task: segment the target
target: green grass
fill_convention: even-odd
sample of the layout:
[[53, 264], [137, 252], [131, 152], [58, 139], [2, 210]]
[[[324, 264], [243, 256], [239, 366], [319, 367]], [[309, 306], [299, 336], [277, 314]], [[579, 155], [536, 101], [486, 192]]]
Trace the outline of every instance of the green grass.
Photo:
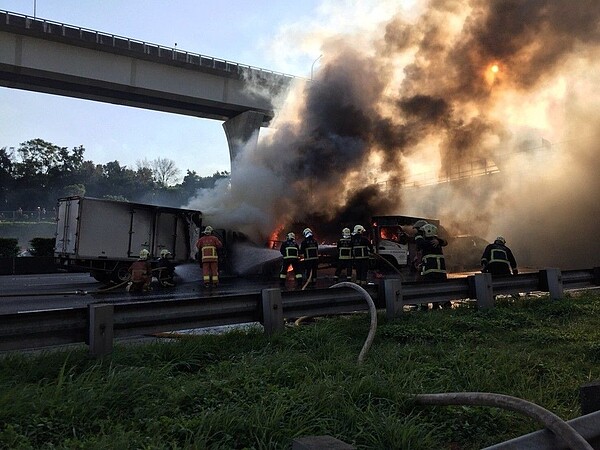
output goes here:
[[494, 408], [418, 406], [411, 399], [411, 394], [465, 391], [495, 392], [516, 396], [539, 404], [567, 420], [579, 416], [579, 386], [600, 377], [600, 295], [589, 293], [553, 302], [543, 298], [499, 302], [494, 310], [482, 311], [466, 308], [425, 312], [412, 311], [395, 321], [386, 323], [381, 314], [376, 338], [362, 366], [357, 365], [358, 355], [368, 331], [369, 319], [364, 314], [316, 321], [308, 325], [290, 328], [270, 339], [257, 329], [141, 345], [117, 345], [112, 355], [99, 361], [88, 356], [86, 349], [45, 352], [41, 354], [5, 354], [0, 360], [0, 449], [290, 449], [293, 438], [308, 435], [332, 435], [361, 449], [476, 449], [540, 429], [540, 425], [522, 415]]

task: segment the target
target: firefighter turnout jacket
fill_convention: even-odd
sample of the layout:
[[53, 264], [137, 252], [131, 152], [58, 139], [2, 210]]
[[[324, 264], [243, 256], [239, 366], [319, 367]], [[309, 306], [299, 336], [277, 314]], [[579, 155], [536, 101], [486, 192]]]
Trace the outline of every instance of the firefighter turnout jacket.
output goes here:
[[491, 273], [494, 275], [509, 275], [515, 272], [517, 268], [516, 260], [511, 250], [505, 245], [498, 242], [491, 243], [485, 249], [481, 259], [482, 271], [485, 273]]
[[426, 276], [436, 274], [446, 274], [446, 264], [442, 248], [447, 245], [446, 241], [436, 236], [434, 237], [430, 237], [418, 236], [415, 240], [417, 249], [421, 254], [421, 275]]
[[352, 260], [352, 243], [351, 238], [342, 237], [338, 240], [337, 245], [338, 255], [338, 259], [343, 260]]
[[218, 249], [222, 248], [222, 244], [218, 237], [211, 235], [205, 235], [198, 239], [196, 244], [196, 248], [200, 251], [201, 262], [214, 262], [218, 261]]
[[299, 248], [297, 243], [293, 239], [288, 239], [281, 244], [280, 251], [285, 261], [294, 261], [299, 259]]
[[311, 234], [309, 237], [305, 238], [302, 242], [300, 246], [300, 250], [302, 254], [305, 261], [311, 261], [318, 260], [318, 243]]

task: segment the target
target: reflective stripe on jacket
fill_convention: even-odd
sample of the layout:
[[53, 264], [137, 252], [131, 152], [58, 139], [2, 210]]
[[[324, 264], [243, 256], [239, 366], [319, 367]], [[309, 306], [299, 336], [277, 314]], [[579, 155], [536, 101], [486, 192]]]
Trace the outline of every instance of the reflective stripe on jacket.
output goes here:
[[304, 259], [307, 260], [314, 260], [318, 259], [318, 247], [316, 243], [316, 242], [313, 244], [311, 243], [307, 245], [304, 249]]
[[446, 273], [446, 268], [445, 259], [443, 254], [428, 254], [423, 256], [422, 261], [422, 269], [421, 274], [425, 275], [429, 273]]
[[299, 250], [297, 246], [293, 245], [289, 245], [282, 248], [282, 252], [284, 260], [298, 259], [299, 257]]
[[486, 263], [502, 263], [506, 264], [510, 267], [510, 263], [506, 250], [496, 248], [491, 250], [490, 255], [491, 253], [490, 260]]
[[352, 259], [352, 246], [350, 238], [341, 238], [338, 242], [337, 246], [338, 250], [338, 258], [341, 260], [347, 260]]
[[217, 261], [218, 259], [217, 249], [216, 246], [208, 245], [201, 247], [201, 252], [202, 262], [208, 262]]

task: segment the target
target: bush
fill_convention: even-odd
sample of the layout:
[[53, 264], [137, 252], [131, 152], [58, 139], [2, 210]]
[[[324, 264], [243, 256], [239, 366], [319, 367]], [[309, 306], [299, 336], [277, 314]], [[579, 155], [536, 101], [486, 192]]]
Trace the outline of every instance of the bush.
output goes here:
[[31, 252], [33, 256], [54, 256], [55, 238], [41, 238], [37, 237], [29, 241], [31, 248]]
[[16, 257], [19, 252], [18, 239], [12, 238], [0, 238], [0, 257]]

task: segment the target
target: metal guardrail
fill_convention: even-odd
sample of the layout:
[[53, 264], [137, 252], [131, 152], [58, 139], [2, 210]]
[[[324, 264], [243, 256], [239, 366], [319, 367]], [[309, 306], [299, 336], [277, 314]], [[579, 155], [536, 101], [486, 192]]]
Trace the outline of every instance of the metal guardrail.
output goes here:
[[83, 44], [91, 44], [98, 45], [121, 51], [131, 52], [157, 58], [163, 61], [169, 61], [231, 73], [242, 75], [248, 74], [261, 77], [277, 77], [286, 82], [298, 77], [291, 75], [200, 54], [181, 50], [174, 47], [165, 46], [80, 27], [3, 10], [0, 10], [0, 30], [5, 29], [20, 30], [32, 35], [37, 34], [43, 34], [57, 38], [79, 41]]
[[[543, 429], [538, 431], [487, 447], [482, 450], [517, 450], [521, 449], [534, 450], [568, 450], [569, 448], [560, 438], [547, 429]], [[578, 417], [567, 422], [575, 430], [595, 449], [600, 449], [600, 410], [589, 414]]]
[[[87, 342], [93, 355], [112, 350], [112, 338], [124, 338], [161, 332], [258, 322], [263, 324], [279, 320], [308, 316], [349, 313], [368, 309], [361, 294], [348, 288], [282, 292], [278, 288], [243, 294], [168, 300], [157, 300], [120, 303], [93, 303], [84, 307], [15, 313], [0, 315], [0, 351], [16, 350]], [[561, 272], [556, 268], [493, 280], [489, 274], [479, 274], [438, 283], [402, 283], [397, 279], [386, 279], [378, 286], [370, 286], [368, 290], [378, 309], [386, 309], [389, 319], [401, 314], [404, 305], [467, 299], [475, 300], [479, 308], [493, 307], [493, 295], [540, 291], [549, 292], [552, 298], [562, 298], [563, 290], [600, 285], [600, 268]], [[266, 291], [277, 294], [280, 299], [280, 310], [272, 312], [264, 306], [267, 302]], [[273, 319], [265, 314], [281, 314]]]

